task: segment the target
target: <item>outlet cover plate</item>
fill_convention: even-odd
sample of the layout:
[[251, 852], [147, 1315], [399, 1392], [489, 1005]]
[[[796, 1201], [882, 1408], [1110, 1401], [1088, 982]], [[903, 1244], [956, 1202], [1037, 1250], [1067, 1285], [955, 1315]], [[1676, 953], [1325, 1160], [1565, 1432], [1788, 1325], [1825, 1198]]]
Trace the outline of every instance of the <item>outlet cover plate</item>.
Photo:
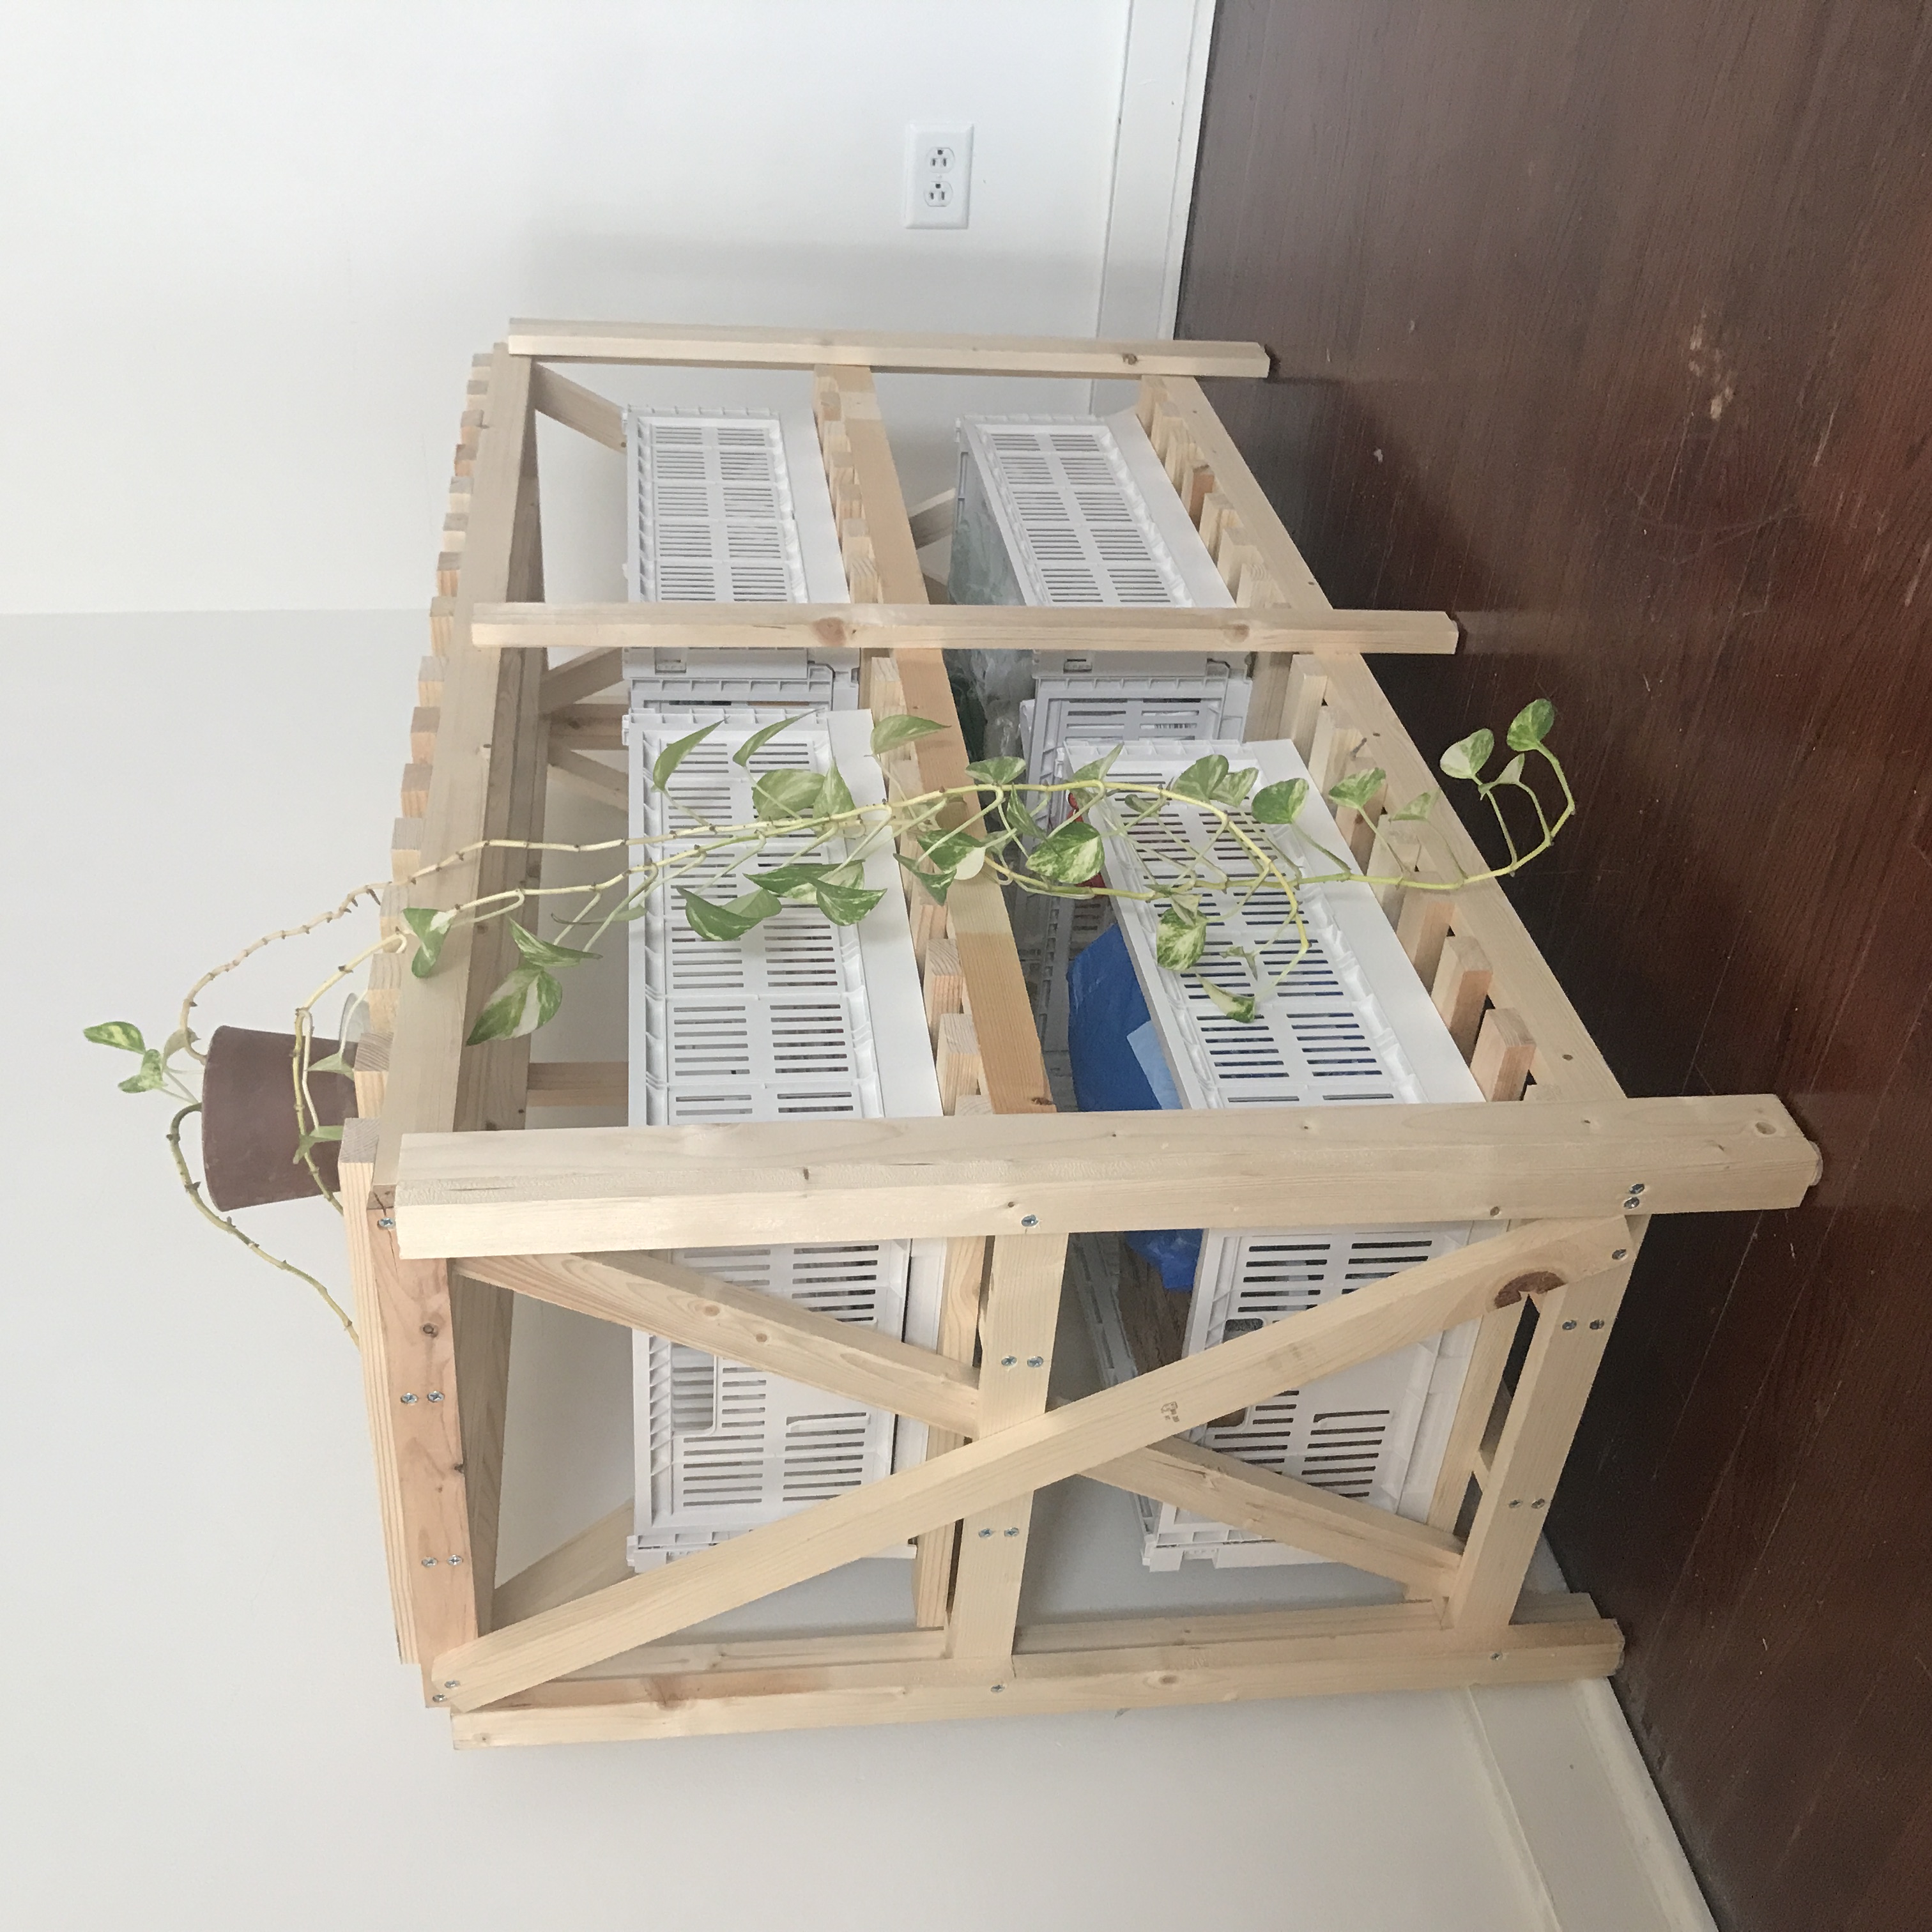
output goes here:
[[970, 124], [920, 124], [908, 127], [904, 178], [904, 226], [914, 228], [965, 228], [969, 224], [974, 130]]

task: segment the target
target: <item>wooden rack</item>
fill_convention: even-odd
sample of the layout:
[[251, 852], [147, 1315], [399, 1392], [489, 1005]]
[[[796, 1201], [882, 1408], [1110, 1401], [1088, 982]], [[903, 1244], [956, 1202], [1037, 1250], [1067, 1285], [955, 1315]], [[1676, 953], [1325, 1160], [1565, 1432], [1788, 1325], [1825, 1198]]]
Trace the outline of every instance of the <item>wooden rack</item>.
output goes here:
[[[1054, 1113], [1003, 898], [985, 877], [910, 906], [947, 1119], [523, 1132], [527, 1106], [613, 1101], [624, 1092], [622, 1066], [530, 1066], [527, 1042], [462, 1044], [507, 962], [501, 927], [456, 929], [433, 976], [378, 978], [341, 1163], [365, 1382], [399, 1647], [464, 1746], [628, 1738], [1573, 1678], [1613, 1670], [1622, 1640], [1586, 1597], [1525, 1595], [1524, 1576], [1650, 1214], [1790, 1208], [1818, 1177], [1819, 1155], [1773, 1096], [1628, 1099], [1499, 886], [1384, 893], [1386, 910], [1492, 1105], [1066, 1116]], [[1254, 652], [1250, 738], [1292, 737], [1322, 784], [1377, 765], [1400, 800], [1436, 784], [1360, 654], [1454, 650], [1456, 626], [1442, 614], [1333, 610], [1205, 398], [1198, 379], [1265, 376], [1256, 344], [860, 335], [548, 322], [519, 323], [471, 373], [392, 860], [397, 880], [481, 840], [541, 838], [549, 778], [607, 789], [615, 775], [585, 753], [616, 746], [617, 707], [595, 704], [630, 644], [860, 646], [866, 702], [939, 720], [887, 775], [925, 788], [966, 782], [941, 646]], [[496, 1556], [512, 1317], [519, 1294], [592, 1314], [928, 1423], [926, 1461], [651, 1573], [626, 1568], [627, 1505], [500, 1586]], [[828, 606], [554, 605], [543, 601], [535, 413], [622, 449], [622, 412], [556, 364], [664, 363], [808, 370], [854, 603]], [[872, 382], [878, 370], [1140, 379], [1140, 418], [1235, 598], [1232, 610], [1077, 611], [931, 604]], [[1096, 1394], [1049, 1409], [1046, 1391], [1069, 1235], [1166, 1224], [1240, 1228], [1439, 1220], [1507, 1223], [1509, 1232]], [[1162, 1499], [1400, 1582], [1395, 1604], [1023, 1625], [1016, 1621], [1034, 1490], [1074, 1474]], [[1225, 1457], [1185, 1438], [1214, 1417], [1474, 1318], [1482, 1324], [1429, 1522], [1417, 1523]], [[950, 1244], [941, 1335], [932, 1351], [845, 1326], [662, 1259], [677, 1247], [924, 1236]], [[914, 1538], [914, 1618], [902, 1631], [726, 1642], [680, 1641], [693, 1624]], [[524, 851], [497, 847], [390, 894], [385, 921], [532, 879]], [[1376, 871], [1424, 876], [1421, 847], [1372, 800], [1340, 829]], [[1466, 871], [1484, 862], [1448, 806], [1430, 818]], [[1504, 1371], [1530, 1307], [1534, 1327], [1512, 1388]]]

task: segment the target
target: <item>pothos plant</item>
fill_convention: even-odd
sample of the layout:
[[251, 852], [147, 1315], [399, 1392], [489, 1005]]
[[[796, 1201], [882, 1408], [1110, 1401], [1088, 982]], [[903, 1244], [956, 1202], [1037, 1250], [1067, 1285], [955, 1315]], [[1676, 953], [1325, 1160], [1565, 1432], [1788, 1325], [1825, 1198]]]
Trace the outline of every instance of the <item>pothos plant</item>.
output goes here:
[[[824, 772], [789, 766], [760, 770], [751, 782], [752, 820], [722, 826], [695, 816], [671, 783], [681, 764], [723, 722], [706, 724], [662, 748], [648, 772], [661, 830], [586, 844], [498, 839], [477, 842], [415, 873], [404, 884], [428, 898], [488, 848], [613, 856], [608, 874], [586, 884], [526, 886], [403, 912], [403, 930], [381, 934], [339, 966], [295, 1007], [290, 1076], [299, 1161], [338, 1212], [314, 1153], [342, 1131], [322, 1121], [309, 1084], [313, 1075], [352, 1072], [342, 1051], [314, 1058], [315, 1010], [380, 953], [408, 953], [415, 976], [436, 974], [453, 934], [502, 921], [514, 944], [518, 962], [484, 1003], [467, 1036], [470, 1046], [530, 1035], [554, 1017], [563, 1000], [562, 974], [589, 959], [610, 930], [677, 898], [692, 933], [704, 942], [737, 941], [790, 905], [808, 906], [834, 926], [856, 926], [886, 895], [865, 882], [866, 858], [885, 850], [940, 903], [957, 884], [986, 874], [1018, 892], [1067, 898], [1138, 899], [1156, 904], [1156, 954], [1162, 966], [1192, 976], [1230, 1020], [1247, 1023], [1308, 950], [1302, 904], [1309, 891], [1352, 881], [1447, 892], [1514, 874], [1545, 852], [1577, 808], [1562, 763], [1549, 745], [1554, 706], [1539, 698], [1517, 713], [1504, 735], [1510, 757], [1490, 776], [1494, 734], [1481, 728], [1448, 748], [1438, 762], [1446, 776], [1470, 784], [1495, 815], [1508, 856], [1496, 866], [1468, 872], [1430, 816], [1436, 794], [1426, 790], [1388, 814], [1438, 842], [1440, 854], [1398, 878], [1367, 874], [1305, 832], [1280, 840], [1258, 828], [1294, 826], [1310, 800], [1310, 783], [1300, 777], [1257, 788], [1258, 771], [1211, 752], [1166, 783], [1115, 776], [1118, 748], [1058, 781], [1028, 782], [1020, 758], [990, 758], [968, 765], [966, 784], [914, 793], [894, 784], [886, 801], [859, 805], [836, 765]], [[380, 904], [386, 883], [370, 882], [307, 922], [264, 934], [190, 987], [164, 1045], [152, 1048], [134, 1024], [114, 1020], [85, 1029], [88, 1040], [137, 1056], [122, 1091], [163, 1093], [178, 1103], [166, 1134], [180, 1184], [200, 1214], [264, 1260], [310, 1284], [353, 1339], [353, 1323], [323, 1283], [257, 1243], [205, 1198], [180, 1144], [183, 1124], [200, 1110], [201, 1051], [190, 1022], [200, 994], [261, 951]], [[1168, 846], [1172, 863], [1154, 885], [1116, 887], [1102, 879], [1103, 832], [1123, 832], [1176, 806], [1191, 808], [1205, 824], [1207, 838]], [[1258, 946], [1239, 950], [1250, 984], [1243, 993], [1196, 972], [1207, 949], [1215, 895], [1246, 904], [1271, 887], [1286, 909], [1276, 931]], [[878, 721], [870, 748], [882, 760], [942, 725], [902, 715]], [[1384, 790], [1386, 774], [1378, 768], [1352, 774], [1328, 790], [1331, 803], [1362, 811]], [[748, 734], [731, 757], [748, 774], [764, 747], [800, 721], [785, 717]], [[564, 943], [542, 938], [516, 915], [555, 901]]]

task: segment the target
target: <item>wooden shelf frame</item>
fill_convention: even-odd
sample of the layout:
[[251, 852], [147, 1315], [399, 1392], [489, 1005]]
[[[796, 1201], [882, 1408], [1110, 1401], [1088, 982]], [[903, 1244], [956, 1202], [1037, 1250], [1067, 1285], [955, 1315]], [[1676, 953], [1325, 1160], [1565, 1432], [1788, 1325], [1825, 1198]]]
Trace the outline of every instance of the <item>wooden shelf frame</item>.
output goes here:
[[[453, 934], [436, 974], [378, 985], [341, 1166], [375, 1466], [399, 1648], [464, 1746], [584, 1741], [1570, 1678], [1613, 1670], [1622, 1638], [1586, 1598], [1523, 1593], [1536, 1540], [1651, 1214], [1790, 1208], [1818, 1177], [1818, 1154], [1772, 1096], [1628, 1099], [1499, 886], [1384, 893], [1385, 908], [1492, 1104], [1259, 1114], [1055, 1114], [1002, 896], [984, 878], [908, 906], [950, 1117], [934, 1120], [523, 1131], [529, 1106], [622, 1104], [620, 1064], [530, 1068], [526, 1042], [461, 1045], [504, 963], [501, 931]], [[620, 802], [617, 775], [591, 754], [618, 746], [619, 707], [599, 702], [629, 644], [859, 646], [870, 705], [943, 724], [886, 761], [890, 784], [963, 784], [966, 755], [940, 654], [950, 645], [1252, 652], [1250, 737], [1292, 736], [1322, 784], [1378, 764], [1401, 800], [1434, 784], [1361, 654], [1453, 650], [1456, 627], [1444, 614], [1334, 610], [1200, 388], [1198, 379], [1266, 375], [1258, 345], [942, 337], [523, 322], [472, 368], [392, 858], [398, 880], [480, 840], [540, 838], [550, 778]], [[653, 1572], [628, 1572], [626, 1505], [499, 1586], [495, 1556], [512, 1320], [519, 1298], [548, 1300], [926, 1422], [926, 1461]], [[808, 371], [853, 604], [764, 609], [550, 606], [543, 598], [535, 415], [621, 449], [622, 411], [556, 362], [665, 362]], [[872, 376], [905, 370], [1140, 377], [1140, 420], [1235, 598], [1234, 610], [1165, 613], [964, 609], [929, 603]], [[1171, 1221], [1236, 1228], [1490, 1220], [1499, 1235], [1079, 1401], [1050, 1407], [1046, 1390], [1069, 1236]], [[1034, 1492], [1074, 1474], [1195, 1510], [1399, 1582], [1406, 1601], [1363, 1606], [1022, 1626], [1018, 1611]], [[1482, 1324], [1429, 1520], [1417, 1523], [1241, 1463], [1185, 1439], [1213, 1417], [1472, 1319]], [[949, 1241], [940, 1346], [932, 1351], [845, 1326], [669, 1262], [672, 1247], [914, 1235]], [[911, 1538], [914, 1620], [904, 1631], [715, 1642], [684, 1636], [693, 1624]], [[528, 855], [503, 847], [392, 892], [383, 921], [532, 878]], [[1372, 802], [1340, 829], [1376, 869], [1426, 878], [1420, 845]], [[1430, 817], [1456, 863], [1480, 869], [1474, 842], [1440, 797]], [[1512, 1390], [1503, 1372], [1529, 1307], [1535, 1327]]]

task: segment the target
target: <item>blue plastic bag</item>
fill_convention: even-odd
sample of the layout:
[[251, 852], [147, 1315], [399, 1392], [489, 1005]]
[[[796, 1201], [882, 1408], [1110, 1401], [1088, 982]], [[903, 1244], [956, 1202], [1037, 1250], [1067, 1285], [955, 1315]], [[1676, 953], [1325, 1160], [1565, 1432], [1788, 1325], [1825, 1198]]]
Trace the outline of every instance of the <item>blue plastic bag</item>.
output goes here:
[[[1082, 1112], [1145, 1111], [1180, 1105], [1121, 930], [1112, 926], [1073, 959], [1069, 968], [1069, 1048], [1076, 1097]], [[1164, 1287], [1178, 1292], [1192, 1289], [1202, 1240], [1199, 1228], [1131, 1231], [1122, 1235], [1130, 1246], [1158, 1269]]]

